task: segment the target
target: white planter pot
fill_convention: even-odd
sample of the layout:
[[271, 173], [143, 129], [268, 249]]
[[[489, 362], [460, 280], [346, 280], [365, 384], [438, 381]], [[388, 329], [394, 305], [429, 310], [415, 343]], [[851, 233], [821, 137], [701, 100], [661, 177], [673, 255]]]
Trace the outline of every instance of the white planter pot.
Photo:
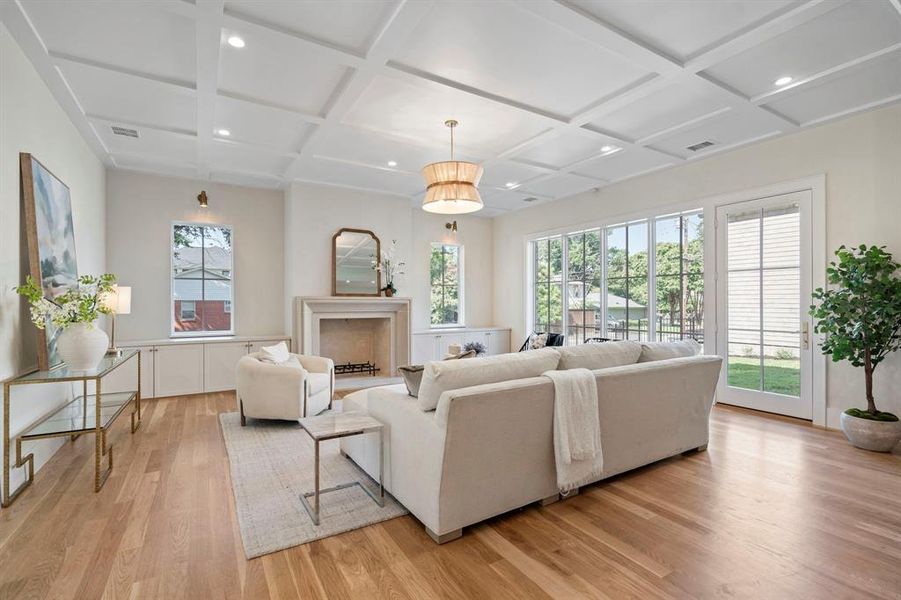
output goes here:
[[856, 417], [842, 412], [841, 417], [841, 429], [851, 444], [862, 449], [881, 452], [890, 452], [901, 440], [901, 421], [878, 421]]
[[78, 323], [69, 326], [58, 336], [57, 348], [60, 355], [70, 369], [76, 371], [87, 371], [94, 370], [106, 353], [109, 343], [109, 339], [106, 333], [92, 323]]

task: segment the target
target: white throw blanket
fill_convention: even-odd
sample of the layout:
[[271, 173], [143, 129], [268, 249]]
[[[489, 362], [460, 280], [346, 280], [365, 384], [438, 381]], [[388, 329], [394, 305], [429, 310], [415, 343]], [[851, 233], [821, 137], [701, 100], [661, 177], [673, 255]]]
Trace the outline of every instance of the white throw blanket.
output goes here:
[[603, 470], [603, 458], [600, 435], [597, 387], [594, 374], [588, 369], [578, 368], [568, 370], [548, 371], [542, 374], [554, 383], [555, 391], [554, 418], [554, 435], [555, 457], [558, 489], [565, 493], [599, 479]]

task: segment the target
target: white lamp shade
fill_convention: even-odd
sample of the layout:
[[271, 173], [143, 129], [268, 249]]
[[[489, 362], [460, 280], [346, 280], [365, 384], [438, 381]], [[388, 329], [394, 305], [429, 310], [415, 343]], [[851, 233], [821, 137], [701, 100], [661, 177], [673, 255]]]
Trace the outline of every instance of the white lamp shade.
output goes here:
[[125, 286], [113, 285], [113, 291], [105, 296], [103, 300], [103, 305], [111, 310], [114, 314], [130, 314], [131, 310], [131, 286]]

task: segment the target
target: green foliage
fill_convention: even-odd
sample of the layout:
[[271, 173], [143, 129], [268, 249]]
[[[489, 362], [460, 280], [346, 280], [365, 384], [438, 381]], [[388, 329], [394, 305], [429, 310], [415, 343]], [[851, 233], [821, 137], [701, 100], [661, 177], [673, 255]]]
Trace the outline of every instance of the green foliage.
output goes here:
[[30, 305], [31, 317], [34, 324], [42, 330], [49, 319], [58, 327], [64, 328], [75, 323], [92, 323], [98, 319], [101, 314], [108, 314], [112, 311], [103, 304], [103, 299], [112, 292], [116, 277], [112, 274], [104, 274], [100, 276], [83, 275], [78, 278], [78, 282], [63, 294], [52, 299], [44, 297], [42, 289], [31, 276], [27, 276], [25, 284], [18, 286], [15, 291], [26, 298]]
[[826, 271], [827, 279], [834, 289], [817, 288], [812, 296], [815, 303], [810, 306], [809, 314], [816, 320], [814, 331], [825, 336], [820, 350], [835, 362], [847, 360], [854, 366], [865, 368], [868, 412], [873, 415], [878, 413], [872, 395], [872, 372], [888, 355], [901, 347], [901, 279], [898, 275], [901, 267], [883, 247], [861, 245], [855, 248], [840, 247], [835, 253], [838, 262], [832, 261]]
[[883, 412], [879, 411], [874, 414], [857, 408], [850, 408], [844, 411], [844, 412], [850, 416], [871, 420], [886, 422], [896, 422], [900, 419], [895, 415], [888, 412]]
[[442, 244], [436, 244], [432, 246], [430, 258], [430, 273], [431, 295], [430, 300], [432, 325], [459, 324], [459, 246]]

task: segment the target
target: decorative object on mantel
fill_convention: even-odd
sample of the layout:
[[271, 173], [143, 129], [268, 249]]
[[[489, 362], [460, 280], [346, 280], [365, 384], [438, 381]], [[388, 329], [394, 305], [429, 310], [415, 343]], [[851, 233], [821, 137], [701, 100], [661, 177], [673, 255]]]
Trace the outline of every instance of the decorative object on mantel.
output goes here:
[[[77, 268], [72, 211], [69, 188], [29, 153], [20, 153], [20, 170], [21, 190], [24, 212], [30, 276], [40, 284], [44, 297], [50, 300], [62, 295], [72, 286], [77, 284]], [[37, 329], [38, 369], [48, 370], [62, 361], [57, 351], [58, 327], [51, 322]]]
[[111, 332], [109, 349], [107, 351], [107, 355], [121, 355], [121, 349], [116, 347], [115, 333], [116, 317], [119, 314], [131, 314], [131, 287], [125, 286], [114, 285], [112, 292], [106, 295], [103, 299], [104, 306], [109, 309], [111, 321]]
[[335, 233], [332, 239], [332, 296], [381, 296], [381, 271], [372, 272], [380, 253], [380, 239], [370, 230], [343, 228]]
[[394, 284], [395, 277], [405, 275], [405, 262], [396, 260], [396, 254], [397, 240], [392, 240], [391, 246], [387, 252], [381, 252], [380, 262], [372, 261], [372, 268], [384, 276], [385, 285], [382, 289], [386, 297], [393, 297], [397, 290]]
[[60, 356], [71, 371], [89, 371], [95, 369], [107, 351], [109, 339], [105, 332], [95, 325], [100, 314], [110, 314], [110, 309], [102, 300], [112, 292], [115, 275], [105, 274], [98, 277], [87, 275], [79, 277], [76, 284], [54, 299], [47, 299], [42, 289], [31, 276], [27, 276], [25, 284], [17, 287], [16, 291], [30, 302], [32, 321], [38, 329], [45, 329], [49, 324], [61, 331], [57, 339], [57, 349]]
[[451, 160], [428, 164], [420, 170], [427, 186], [422, 206], [424, 211], [443, 214], [461, 214], [475, 212], [484, 207], [477, 187], [483, 173], [483, 168], [475, 163], [455, 160], [454, 128], [459, 124], [456, 120], [450, 119], [444, 123], [450, 129], [451, 147]]
[[476, 341], [472, 341], [467, 343], [463, 346], [463, 350], [468, 351], [474, 351], [477, 356], [481, 356], [487, 353], [487, 349], [484, 344]]
[[827, 279], [832, 289], [817, 288], [811, 297], [819, 304], [811, 305], [809, 313], [816, 321], [813, 331], [826, 337], [820, 344], [823, 353], [831, 356], [833, 362], [848, 360], [854, 367], [864, 367], [867, 409], [850, 408], [841, 413], [841, 428], [852, 445], [867, 450], [889, 452], [901, 441], [901, 422], [895, 414], [877, 410], [873, 393], [873, 374], [876, 367], [891, 353], [901, 348], [901, 267], [883, 247], [861, 245], [855, 248], [839, 247], [835, 254], [839, 261], [831, 261], [826, 271]]
[[201, 208], [208, 208], [208, 197], [205, 191], [202, 190], [200, 194], [196, 197]]

